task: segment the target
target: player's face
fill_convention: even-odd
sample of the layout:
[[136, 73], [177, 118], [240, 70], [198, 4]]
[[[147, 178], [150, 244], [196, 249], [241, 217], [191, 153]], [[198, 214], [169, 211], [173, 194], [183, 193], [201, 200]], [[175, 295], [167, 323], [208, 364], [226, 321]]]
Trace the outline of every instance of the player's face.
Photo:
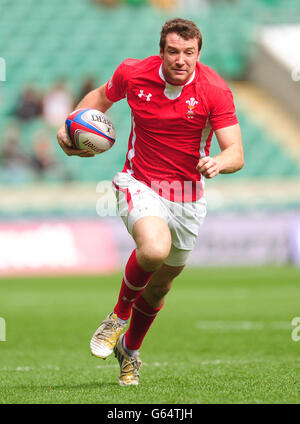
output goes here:
[[200, 51], [198, 51], [198, 40], [194, 38], [186, 40], [181, 37], [176, 33], [169, 33], [166, 37], [166, 41], [164, 50], [160, 49], [160, 56], [163, 62], [162, 64], [162, 68], [165, 79], [170, 83], [175, 85], [184, 84], [188, 81], [195, 69], [196, 64], [200, 57]]

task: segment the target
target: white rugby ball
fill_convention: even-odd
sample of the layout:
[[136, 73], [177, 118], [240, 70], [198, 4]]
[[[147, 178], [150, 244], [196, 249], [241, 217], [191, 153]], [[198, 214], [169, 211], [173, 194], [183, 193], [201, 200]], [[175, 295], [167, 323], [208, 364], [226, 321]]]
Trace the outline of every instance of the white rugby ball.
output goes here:
[[110, 149], [115, 142], [116, 136], [116, 132], [112, 121], [103, 113], [95, 109], [77, 109], [68, 116], [65, 122], [66, 130], [74, 148], [84, 150], [88, 150], [96, 154], [102, 153]]

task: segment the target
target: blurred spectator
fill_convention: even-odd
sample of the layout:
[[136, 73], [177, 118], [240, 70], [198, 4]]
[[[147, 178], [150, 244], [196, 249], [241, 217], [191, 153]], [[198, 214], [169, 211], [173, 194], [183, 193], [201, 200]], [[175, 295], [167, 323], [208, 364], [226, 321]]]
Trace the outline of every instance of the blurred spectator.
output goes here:
[[7, 127], [2, 139], [2, 147], [0, 153], [0, 161], [1, 181], [9, 183], [23, 183], [36, 180], [42, 181], [45, 178], [57, 181], [70, 181], [72, 177], [68, 169], [64, 167], [60, 161], [55, 156], [54, 143], [49, 133], [43, 130], [39, 130], [33, 137], [33, 142], [31, 147], [30, 145], [27, 153], [22, 146], [21, 132], [15, 122], [11, 126]]
[[96, 88], [96, 84], [93, 77], [89, 76], [87, 76], [83, 81], [79, 94], [75, 102], [74, 107], [75, 108], [78, 103], [82, 100], [82, 98], [92, 90]]
[[16, 110], [16, 116], [22, 121], [28, 121], [41, 115], [42, 109], [42, 100], [41, 95], [35, 87], [30, 85], [25, 87], [22, 92], [20, 96]]
[[38, 177], [42, 177], [46, 175], [55, 177], [55, 179], [63, 180], [65, 181], [71, 178], [68, 171], [63, 166], [55, 156], [55, 153], [53, 147], [54, 145], [50, 135], [44, 131], [39, 131], [34, 135], [33, 152], [31, 158], [31, 165]]
[[20, 183], [25, 182], [28, 178], [28, 176], [31, 172], [31, 161], [27, 154], [23, 151], [21, 141], [19, 130], [16, 128], [9, 128], [6, 133], [3, 137], [3, 144], [0, 155], [1, 163], [2, 179], [7, 182], [11, 182]]
[[56, 167], [56, 162], [53, 156], [53, 152], [52, 145], [51, 141], [49, 139], [47, 134], [43, 132], [38, 132], [35, 136], [34, 144], [33, 146], [32, 163], [33, 167], [38, 174], [43, 174], [43, 173]]
[[64, 80], [59, 80], [50, 90], [44, 97], [43, 104], [43, 115], [46, 121], [51, 127], [56, 128], [60, 127], [64, 121], [67, 115], [73, 110], [74, 100], [72, 95], [66, 86]]

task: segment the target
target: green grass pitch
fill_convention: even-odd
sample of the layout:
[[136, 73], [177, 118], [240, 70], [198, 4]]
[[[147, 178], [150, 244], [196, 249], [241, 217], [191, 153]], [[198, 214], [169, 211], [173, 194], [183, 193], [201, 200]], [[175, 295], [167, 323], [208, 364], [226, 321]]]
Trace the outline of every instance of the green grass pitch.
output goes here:
[[0, 315], [6, 321], [6, 341], [0, 341], [0, 403], [51, 403], [148, 404], [255, 403], [300, 403], [300, 343], [292, 340], [292, 319], [300, 315], [300, 269], [288, 267], [186, 269], [175, 281], [165, 305], [144, 341], [140, 354], [144, 364], [141, 370], [140, 386], [136, 387], [119, 387], [117, 381], [119, 372], [116, 359], [112, 356], [105, 361], [92, 357], [89, 351], [89, 341], [93, 332], [114, 306], [120, 285], [121, 274], [93, 277], [18, 278], [2, 279], [0, 283]]

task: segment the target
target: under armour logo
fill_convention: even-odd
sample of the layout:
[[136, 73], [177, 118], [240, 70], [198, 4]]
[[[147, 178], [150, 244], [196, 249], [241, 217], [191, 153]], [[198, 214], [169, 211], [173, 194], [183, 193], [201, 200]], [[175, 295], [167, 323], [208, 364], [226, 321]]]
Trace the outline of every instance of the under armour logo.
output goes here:
[[150, 101], [150, 100], [152, 96], [152, 94], [150, 93], [146, 95], [145, 93], [144, 95], [144, 90], [140, 90], [139, 94], [138, 95], [139, 99], [140, 98], [144, 97], [142, 96], [146, 97], [146, 101]]

